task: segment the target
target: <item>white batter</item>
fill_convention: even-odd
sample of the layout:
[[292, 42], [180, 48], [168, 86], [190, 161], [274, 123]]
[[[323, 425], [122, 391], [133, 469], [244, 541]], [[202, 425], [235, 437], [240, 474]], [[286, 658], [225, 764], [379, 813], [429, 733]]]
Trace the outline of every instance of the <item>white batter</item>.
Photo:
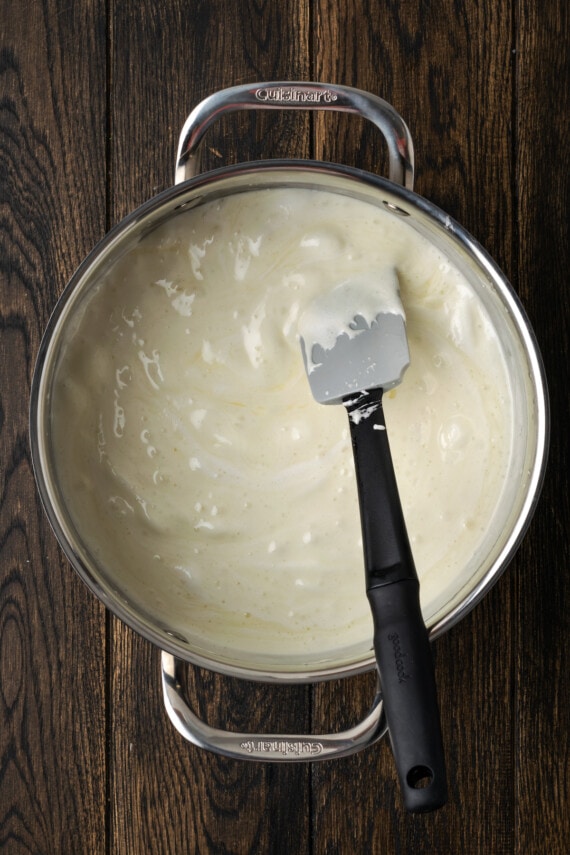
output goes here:
[[53, 436], [62, 487], [69, 500], [76, 526], [127, 595], [202, 650], [249, 659], [286, 656], [313, 662], [369, 649], [372, 630], [365, 592], [359, 516], [346, 411], [342, 406], [321, 406], [313, 400], [303, 365], [297, 322], [309, 304], [338, 281], [393, 266], [398, 272], [412, 361], [401, 386], [385, 394], [385, 413], [401, 496], [420, 579], [423, 611], [429, 620], [477, 567], [483, 536], [491, 524], [509, 461], [513, 428], [512, 405], [503, 354], [487, 314], [460, 273], [403, 220], [362, 202], [322, 192], [272, 189], [241, 194], [188, 211], [151, 233], [106, 276], [77, 324], [60, 360], [53, 395]]

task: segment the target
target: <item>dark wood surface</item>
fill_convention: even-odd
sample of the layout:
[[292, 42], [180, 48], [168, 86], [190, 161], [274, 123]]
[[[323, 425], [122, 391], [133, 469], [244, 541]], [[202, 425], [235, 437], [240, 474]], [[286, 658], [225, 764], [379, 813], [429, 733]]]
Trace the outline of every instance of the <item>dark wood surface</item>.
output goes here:
[[[567, 0], [344, 0], [194, 0], [79, 0], [1, 0], [0, 16], [0, 850], [8, 855], [118, 855], [204, 853], [465, 853], [469, 855], [565, 855], [570, 849], [569, 716], [568, 449], [569, 94], [570, 82]], [[78, 263], [117, 220], [172, 182], [177, 137], [188, 112], [203, 97], [224, 86], [264, 79], [310, 79], [349, 84], [374, 91], [393, 103], [409, 123], [416, 144], [417, 190], [462, 222], [500, 263], [524, 302], [541, 346], [550, 386], [553, 425], [550, 462], [542, 497], [527, 537], [504, 576], [476, 610], [434, 644], [450, 782], [450, 803], [436, 815], [408, 816], [401, 807], [389, 748], [384, 742], [352, 758], [308, 766], [247, 763], [219, 758], [184, 743], [167, 720], [161, 703], [158, 651], [111, 616], [81, 583], [58, 549], [36, 496], [28, 440], [28, 395], [39, 340], [55, 301]], [[369, 703], [374, 686], [372, 675], [310, 687], [266, 687], [197, 672], [195, 700], [212, 720], [294, 730], [346, 727]], [[207, 143], [207, 167], [255, 157], [313, 156], [384, 170], [384, 154], [374, 133], [349, 116], [240, 115], [213, 128]]]

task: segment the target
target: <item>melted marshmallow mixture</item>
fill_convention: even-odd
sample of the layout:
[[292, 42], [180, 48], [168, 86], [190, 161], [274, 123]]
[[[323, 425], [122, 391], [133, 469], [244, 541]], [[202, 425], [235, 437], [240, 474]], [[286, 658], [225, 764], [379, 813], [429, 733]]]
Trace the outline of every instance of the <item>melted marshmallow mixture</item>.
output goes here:
[[369, 651], [373, 631], [365, 592], [359, 513], [345, 407], [318, 405], [311, 396], [299, 342], [298, 319], [339, 281], [396, 268], [406, 316], [411, 362], [401, 385], [385, 394], [385, 413], [401, 497], [420, 580], [423, 614], [429, 619], [480, 565], [483, 537], [491, 525], [508, 466], [512, 431], [512, 403], [502, 349], [483, 306], [457, 268], [402, 220], [369, 204], [338, 195], [302, 189], [275, 189], [246, 192], [184, 212], [143, 238], [102, 280], [74, 323], [58, 365], [53, 392], [53, 440], [61, 487], [81, 536], [127, 598], [203, 652], [222, 651], [222, 657], [290, 656], [309, 660], [334, 659], [339, 651]]

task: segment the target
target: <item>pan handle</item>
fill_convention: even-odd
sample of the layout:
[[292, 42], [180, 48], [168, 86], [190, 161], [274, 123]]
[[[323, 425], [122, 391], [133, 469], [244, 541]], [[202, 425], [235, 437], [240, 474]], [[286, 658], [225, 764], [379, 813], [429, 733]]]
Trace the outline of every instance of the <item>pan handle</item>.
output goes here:
[[211, 727], [200, 719], [190, 708], [183, 691], [183, 671], [188, 669], [188, 664], [167, 652], [162, 651], [162, 675], [163, 697], [167, 713], [173, 725], [186, 740], [199, 747], [230, 758], [270, 762], [285, 762], [316, 761], [349, 756], [379, 740], [386, 732], [380, 690], [376, 694], [371, 709], [363, 721], [348, 730], [329, 735], [255, 734], [226, 731]]
[[376, 95], [348, 86], [310, 82], [271, 82], [241, 85], [221, 90], [203, 100], [189, 115], [183, 127], [179, 140], [175, 176], [176, 185], [200, 173], [200, 146], [205, 133], [222, 115], [240, 110], [257, 109], [330, 110], [356, 114], [371, 121], [383, 134], [387, 143], [389, 156], [389, 179], [411, 190], [413, 186], [414, 167], [413, 144], [409, 130], [401, 117], [391, 105]]

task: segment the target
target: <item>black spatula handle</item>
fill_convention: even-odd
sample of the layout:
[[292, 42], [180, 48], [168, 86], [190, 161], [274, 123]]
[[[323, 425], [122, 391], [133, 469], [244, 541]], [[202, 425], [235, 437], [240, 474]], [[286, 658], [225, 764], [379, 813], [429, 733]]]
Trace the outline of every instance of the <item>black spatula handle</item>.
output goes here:
[[374, 390], [361, 395], [358, 400], [344, 401], [349, 417], [359, 497], [365, 561], [367, 591], [374, 622], [374, 644], [391, 743], [405, 807], [411, 812], [423, 812], [441, 807], [448, 798], [443, 747], [431, 648], [419, 602], [419, 585], [399, 497], [389, 446], [382, 405], [382, 390]]

